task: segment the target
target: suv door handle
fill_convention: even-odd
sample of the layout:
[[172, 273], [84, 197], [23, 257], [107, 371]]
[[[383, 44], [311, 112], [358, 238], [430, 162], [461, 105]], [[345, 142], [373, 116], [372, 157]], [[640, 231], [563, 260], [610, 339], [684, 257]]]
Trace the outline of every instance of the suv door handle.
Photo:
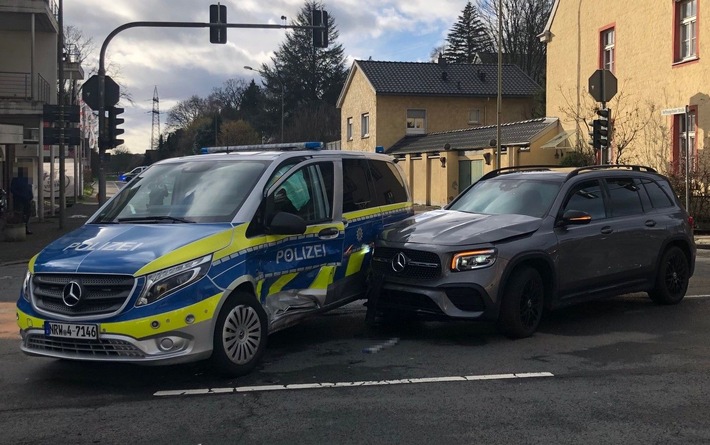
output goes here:
[[318, 236], [321, 238], [326, 239], [331, 239], [337, 237], [339, 233], [338, 229], [334, 227], [328, 227], [330, 228], [325, 228], [318, 232]]
[[606, 226], [602, 228], [601, 231], [602, 234], [611, 234], [613, 231], [612, 227], [608, 226]]
[[651, 227], [655, 227], [656, 223], [654, 220], [647, 220], [645, 223], [646, 226]]

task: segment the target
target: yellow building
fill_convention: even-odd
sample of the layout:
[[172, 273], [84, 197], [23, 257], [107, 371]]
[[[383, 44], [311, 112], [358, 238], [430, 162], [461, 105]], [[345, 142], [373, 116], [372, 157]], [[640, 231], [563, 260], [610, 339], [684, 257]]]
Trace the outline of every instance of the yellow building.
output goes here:
[[547, 44], [547, 114], [559, 117], [563, 129], [577, 135], [572, 142], [580, 150], [590, 150], [589, 137], [592, 121], [597, 117], [595, 109], [601, 105], [589, 93], [589, 77], [598, 69], [609, 69], [617, 80], [617, 93], [605, 104], [611, 111], [613, 129], [609, 158], [612, 163], [640, 164], [649, 165], [666, 174], [684, 174], [686, 146], [691, 162], [687, 165], [691, 171], [703, 164], [703, 148], [710, 146], [710, 63], [701, 57], [703, 40], [710, 36], [710, 21], [699, 18], [710, 16], [710, 0], [594, 0], [556, 0], [541, 39]]

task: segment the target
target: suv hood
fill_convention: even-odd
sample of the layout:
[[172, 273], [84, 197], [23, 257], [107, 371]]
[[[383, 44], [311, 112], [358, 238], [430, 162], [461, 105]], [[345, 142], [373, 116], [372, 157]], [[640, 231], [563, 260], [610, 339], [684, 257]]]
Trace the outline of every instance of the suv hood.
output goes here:
[[231, 241], [232, 224], [147, 224], [143, 225], [127, 224], [104, 225], [98, 224], [87, 224], [54, 241], [39, 253], [34, 262], [34, 272], [73, 273], [134, 274], [148, 263], [186, 245], [222, 232], [225, 236], [218, 236], [207, 242], [195, 246], [194, 251], [195, 258], [214, 252], [227, 246]]
[[435, 210], [416, 215], [389, 227], [380, 235], [380, 239], [390, 242], [447, 245], [455, 245], [493, 243], [509, 238], [528, 234], [534, 232], [540, 227], [542, 219], [523, 215], [505, 214], [497, 215], [475, 214], [451, 210]]

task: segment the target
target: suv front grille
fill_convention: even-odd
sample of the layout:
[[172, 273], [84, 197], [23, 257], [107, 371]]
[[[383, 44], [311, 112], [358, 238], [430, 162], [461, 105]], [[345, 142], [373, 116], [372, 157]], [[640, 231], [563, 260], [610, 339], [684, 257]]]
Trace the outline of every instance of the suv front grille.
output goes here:
[[[438, 278], [441, 274], [441, 263], [439, 257], [436, 253], [409, 249], [402, 249], [387, 247], [376, 247], [372, 259], [372, 266], [375, 272], [387, 275], [425, 279], [433, 279]], [[393, 268], [393, 262], [399, 254], [403, 254], [403, 266], [400, 271]]]
[[[135, 277], [122, 275], [38, 274], [32, 278], [32, 293], [33, 301], [37, 308], [48, 313], [69, 316], [105, 315], [115, 313], [122, 308], [130, 296], [135, 284]], [[65, 289], [69, 293], [67, 286], [71, 283], [76, 283], [69, 299], [65, 297]]]

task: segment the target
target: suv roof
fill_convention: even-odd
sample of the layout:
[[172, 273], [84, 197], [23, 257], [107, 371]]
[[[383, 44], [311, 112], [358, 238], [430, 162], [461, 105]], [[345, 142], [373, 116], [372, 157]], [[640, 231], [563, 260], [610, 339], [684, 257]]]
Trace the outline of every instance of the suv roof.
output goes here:
[[551, 165], [540, 165], [522, 166], [506, 167], [494, 170], [481, 177], [480, 180], [485, 180], [504, 175], [528, 174], [537, 174], [557, 178], [564, 177], [565, 181], [582, 173], [592, 172], [601, 170], [607, 172], [617, 170], [626, 172], [631, 171], [657, 173], [655, 169], [645, 166], [633, 165], [613, 164], [611, 165], [597, 165], [578, 167], [563, 167]]

